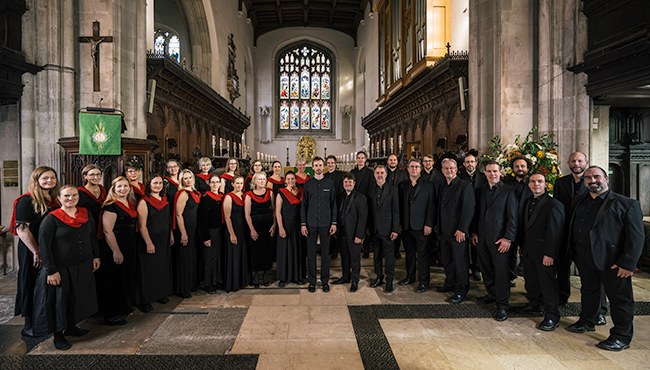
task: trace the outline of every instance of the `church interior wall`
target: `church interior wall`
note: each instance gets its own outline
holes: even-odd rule
[[[357,75],[356,92],[356,105],[357,109],[353,113],[356,133],[357,147],[370,146],[366,131],[361,125],[362,119],[376,109],[379,95],[379,42],[378,37],[379,17],[373,12],[370,4],[367,5],[362,23],[358,29],[357,34],[358,45],[357,52],[359,61],[356,68]],[[370,16],[371,11],[374,16]]]
[[[11,105],[0,105],[0,202],[0,224],[9,226],[12,215],[14,200],[22,193],[20,187],[8,187],[5,183],[6,178],[5,165],[5,161],[20,161],[19,122],[19,109],[16,103]],[[13,258],[13,248],[8,248],[8,266],[12,266],[17,262]]]
[[[192,66],[192,57],[186,21],[187,18],[177,0],[154,0],[154,13],[155,25],[156,27],[160,26],[166,29],[176,31],[181,44],[180,55],[180,60],[185,59],[188,66]],[[148,28],[147,32],[149,33],[154,32]]]

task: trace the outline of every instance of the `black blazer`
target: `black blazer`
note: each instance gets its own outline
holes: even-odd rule
[[[516,244],[521,246],[523,243],[525,229],[521,226],[525,221],[524,205],[525,205],[527,200],[533,197],[533,194],[528,185],[529,178],[528,177],[523,180],[524,184],[521,192],[518,196],[518,225],[520,226],[517,231]],[[511,186],[514,189],[516,185],[517,181],[515,177],[510,177],[503,180],[504,184]],[[517,192],[515,188],[515,194],[517,195]]]
[[[560,202],[547,194],[540,200],[529,219],[528,215],[529,208],[532,197],[526,200],[523,209],[522,223],[519,224],[523,235],[522,243],[520,244],[523,255],[529,256],[540,263],[544,255],[556,259],[562,242],[565,216],[564,212],[564,208]]]
[[[336,195],[337,195],[344,191],[343,186],[343,174],[340,170],[336,170],[333,172],[328,172],[324,174],[325,177],[331,179],[334,183],[336,191]]]
[[[369,209],[371,214],[369,218],[371,221],[371,231],[382,236],[389,236],[392,232],[399,233],[400,210],[399,205],[398,187],[385,183],[378,206],[377,197],[377,188],[376,184],[370,188],[368,196]]]
[[[558,178],[555,183],[554,188],[554,192],[553,197],[562,203],[565,209],[565,212],[568,214],[571,209],[572,200],[574,196],[573,195],[573,184],[574,180],[572,175],[570,173],[569,175]],[[579,190],[578,195],[582,194],[587,192],[587,187],[582,184]]]
[[[434,183],[436,189],[446,180],[442,172],[434,168],[432,169],[430,173],[427,173],[425,169],[423,168],[421,172],[421,177],[430,182]],[[407,178],[408,180],[408,175]]]
[[[476,171],[474,177],[474,181],[473,185],[474,189],[476,189],[483,185],[487,184],[487,179],[484,173],[477,170]],[[458,176],[460,178],[465,181],[470,182],[470,177],[467,173],[466,171],[459,171]]]
[[[598,212],[590,233],[591,248],[595,265],[601,271],[609,270],[614,264],[628,271],[635,271],[637,262],[642,252],[645,239],[642,213],[639,201],[617,194],[610,190]],[[590,193],[583,193],[574,198],[571,207],[571,218],[569,224],[567,239],[570,243],[576,206]]]
[[[448,197],[444,203],[442,199],[442,194],[443,190],[446,185],[446,179],[439,189],[438,202],[439,206],[438,223],[438,233],[440,234],[453,236],[457,230],[462,230],[468,237],[470,230],[470,226],[475,210],[475,195],[474,190],[471,184],[457,177],[451,182]]]
[[[518,215],[518,202],[513,188],[499,182],[497,188],[490,204],[486,204],[487,184],[475,190],[476,202],[476,206],[471,228],[471,233],[478,233],[479,244],[485,243],[489,246],[493,246],[498,239],[505,238],[514,242],[517,235]]]
[[[373,170],[365,166],[359,171],[357,167],[349,171],[355,175],[355,190],[366,196],[371,186],[374,186],[375,182]]]
[[[360,240],[365,238],[365,232],[368,210],[366,197],[362,194],[355,190],[353,190],[349,196],[351,197],[346,207],[344,208],[344,202],[347,194],[344,191],[339,197],[340,201],[339,212],[339,227],[345,228],[347,237],[351,238],[358,237]]]
[[[435,209],[437,203],[435,187],[433,183],[426,180],[420,177],[415,187],[415,195],[411,204],[408,193],[411,186],[411,180],[409,179],[399,184],[400,222],[403,230],[423,230],[425,225],[433,228],[436,224],[436,214]]]
[[[408,176],[404,170],[397,168],[393,171],[394,175],[391,180],[390,173],[391,174],[392,173],[390,169],[386,166],[387,176],[386,181],[392,186],[396,187],[403,181],[407,180]]]

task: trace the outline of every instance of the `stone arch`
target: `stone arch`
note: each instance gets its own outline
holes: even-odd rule
[[[211,34],[206,13],[206,7],[203,0],[181,0],[180,4],[185,16],[189,35],[192,60],[192,71],[207,83],[211,83],[211,71],[214,66],[212,62],[212,53]],[[209,4],[209,1],[204,2]]]

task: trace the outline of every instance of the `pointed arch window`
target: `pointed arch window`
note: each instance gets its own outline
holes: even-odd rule
[[[277,74],[277,82],[278,129],[279,133],[286,134],[311,132],[319,134],[333,132],[332,111],[332,104],[335,88],[333,84],[333,66],[331,54],[323,49],[308,43],[303,43],[289,47],[278,55]]]
[[[180,64],[181,58],[181,44],[179,36],[177,34],[159,29],[160,30],[156,30],[154,38],[154,55],[159,58],[162,58],[166,56]]]

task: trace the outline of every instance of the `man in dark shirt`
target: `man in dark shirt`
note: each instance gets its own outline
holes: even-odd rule
[[[312,167],[315,173],[313,178],[309,179],[303,186],[303,199],[301,207],[301,234],[307,237],[308,249],[308,266],[309,292],[315,292],[317,259],[317,241],[320,234],[321,246],[321,280],[323,292],[329,292],[329,253],[330,235],[336,234],[337,226],[337,214],[335,186],[332,180],[324,177],[324,160],[317,156],[312,162]]]
[[[477,170],[478,162],[477,160],[478,152],[474,150],[470,150],[463,160],[463,164],[464,170],[459,173],[458,177],[463,180],[468,182],[476,189],[487,183],[487,179],[483,173]],[[469,264],[470,274],[474,281],[481,281],[480,268],[478,261],[477,247],[471,243],[468,243],[469,254],[470,260]]]
[[[326,160],[326,163],[328,170],[324,175],[327,178],[331,179],[334,183],[337,197],[343,192],[343,173],[336,169],[337,165],[337,161],[335,155],[329,155]],[[334,236],[331,236],[330,241],[330,251],[332,259],[336,259],[338,252],[338,244],[336,241]]]
[[[373,170],[366,166],[367,154],[360,150],[356,155],[357,166],[349,172],[355,174],[356,181],[355,190],[364,195],[365,197],[368,194],[370,187],[374,185],[374,177]],[[369,254],[372,248],[370,238],[365,238],[363,246],[363,258],[369,258]]]
[[[584,172],[584,180],[589,192],[575,197],[572,203],[571,221],[568,230],[569,249],[580,272],[582,310],[579,321],[568,326],[568,330],[578,333],[596,330],[593,326],[597,324],[602,286],[610,300],[611,316],[614,324],[607,339],[597,344],[600,349],[619,351],[629,348],[633,333],[634,301],[631,277],[642,252],[645,237],[642,219],[643,215],[638,201],[615,193],[609,189],[607,173],[601,167],[591,166]]]
[[[398,168],[398,158],[395,154],[391,154],[387,159],[387,166],[386,170],[387,174],[386,182],[390,185],[396,188],[402,181],[406,181],[408,177],[407,173],[403,170]],[[398,236],[394,241],[394,254],[396,260],[401,258],[400,248],[401,244],[401,237]]]
[[[424,154],[422,160],[422,164],[423,166],[421,174],[422,178],[427,181],[432,182],[436,191],[445,180],[445,179],[441,172],[434,168],[435,162],[433,155],[429,154]],[[440,245],[438,235],[432,232],[427,243],[429,249],[430,263],[433,266],[440,267],[442,265],[439,259]]]

